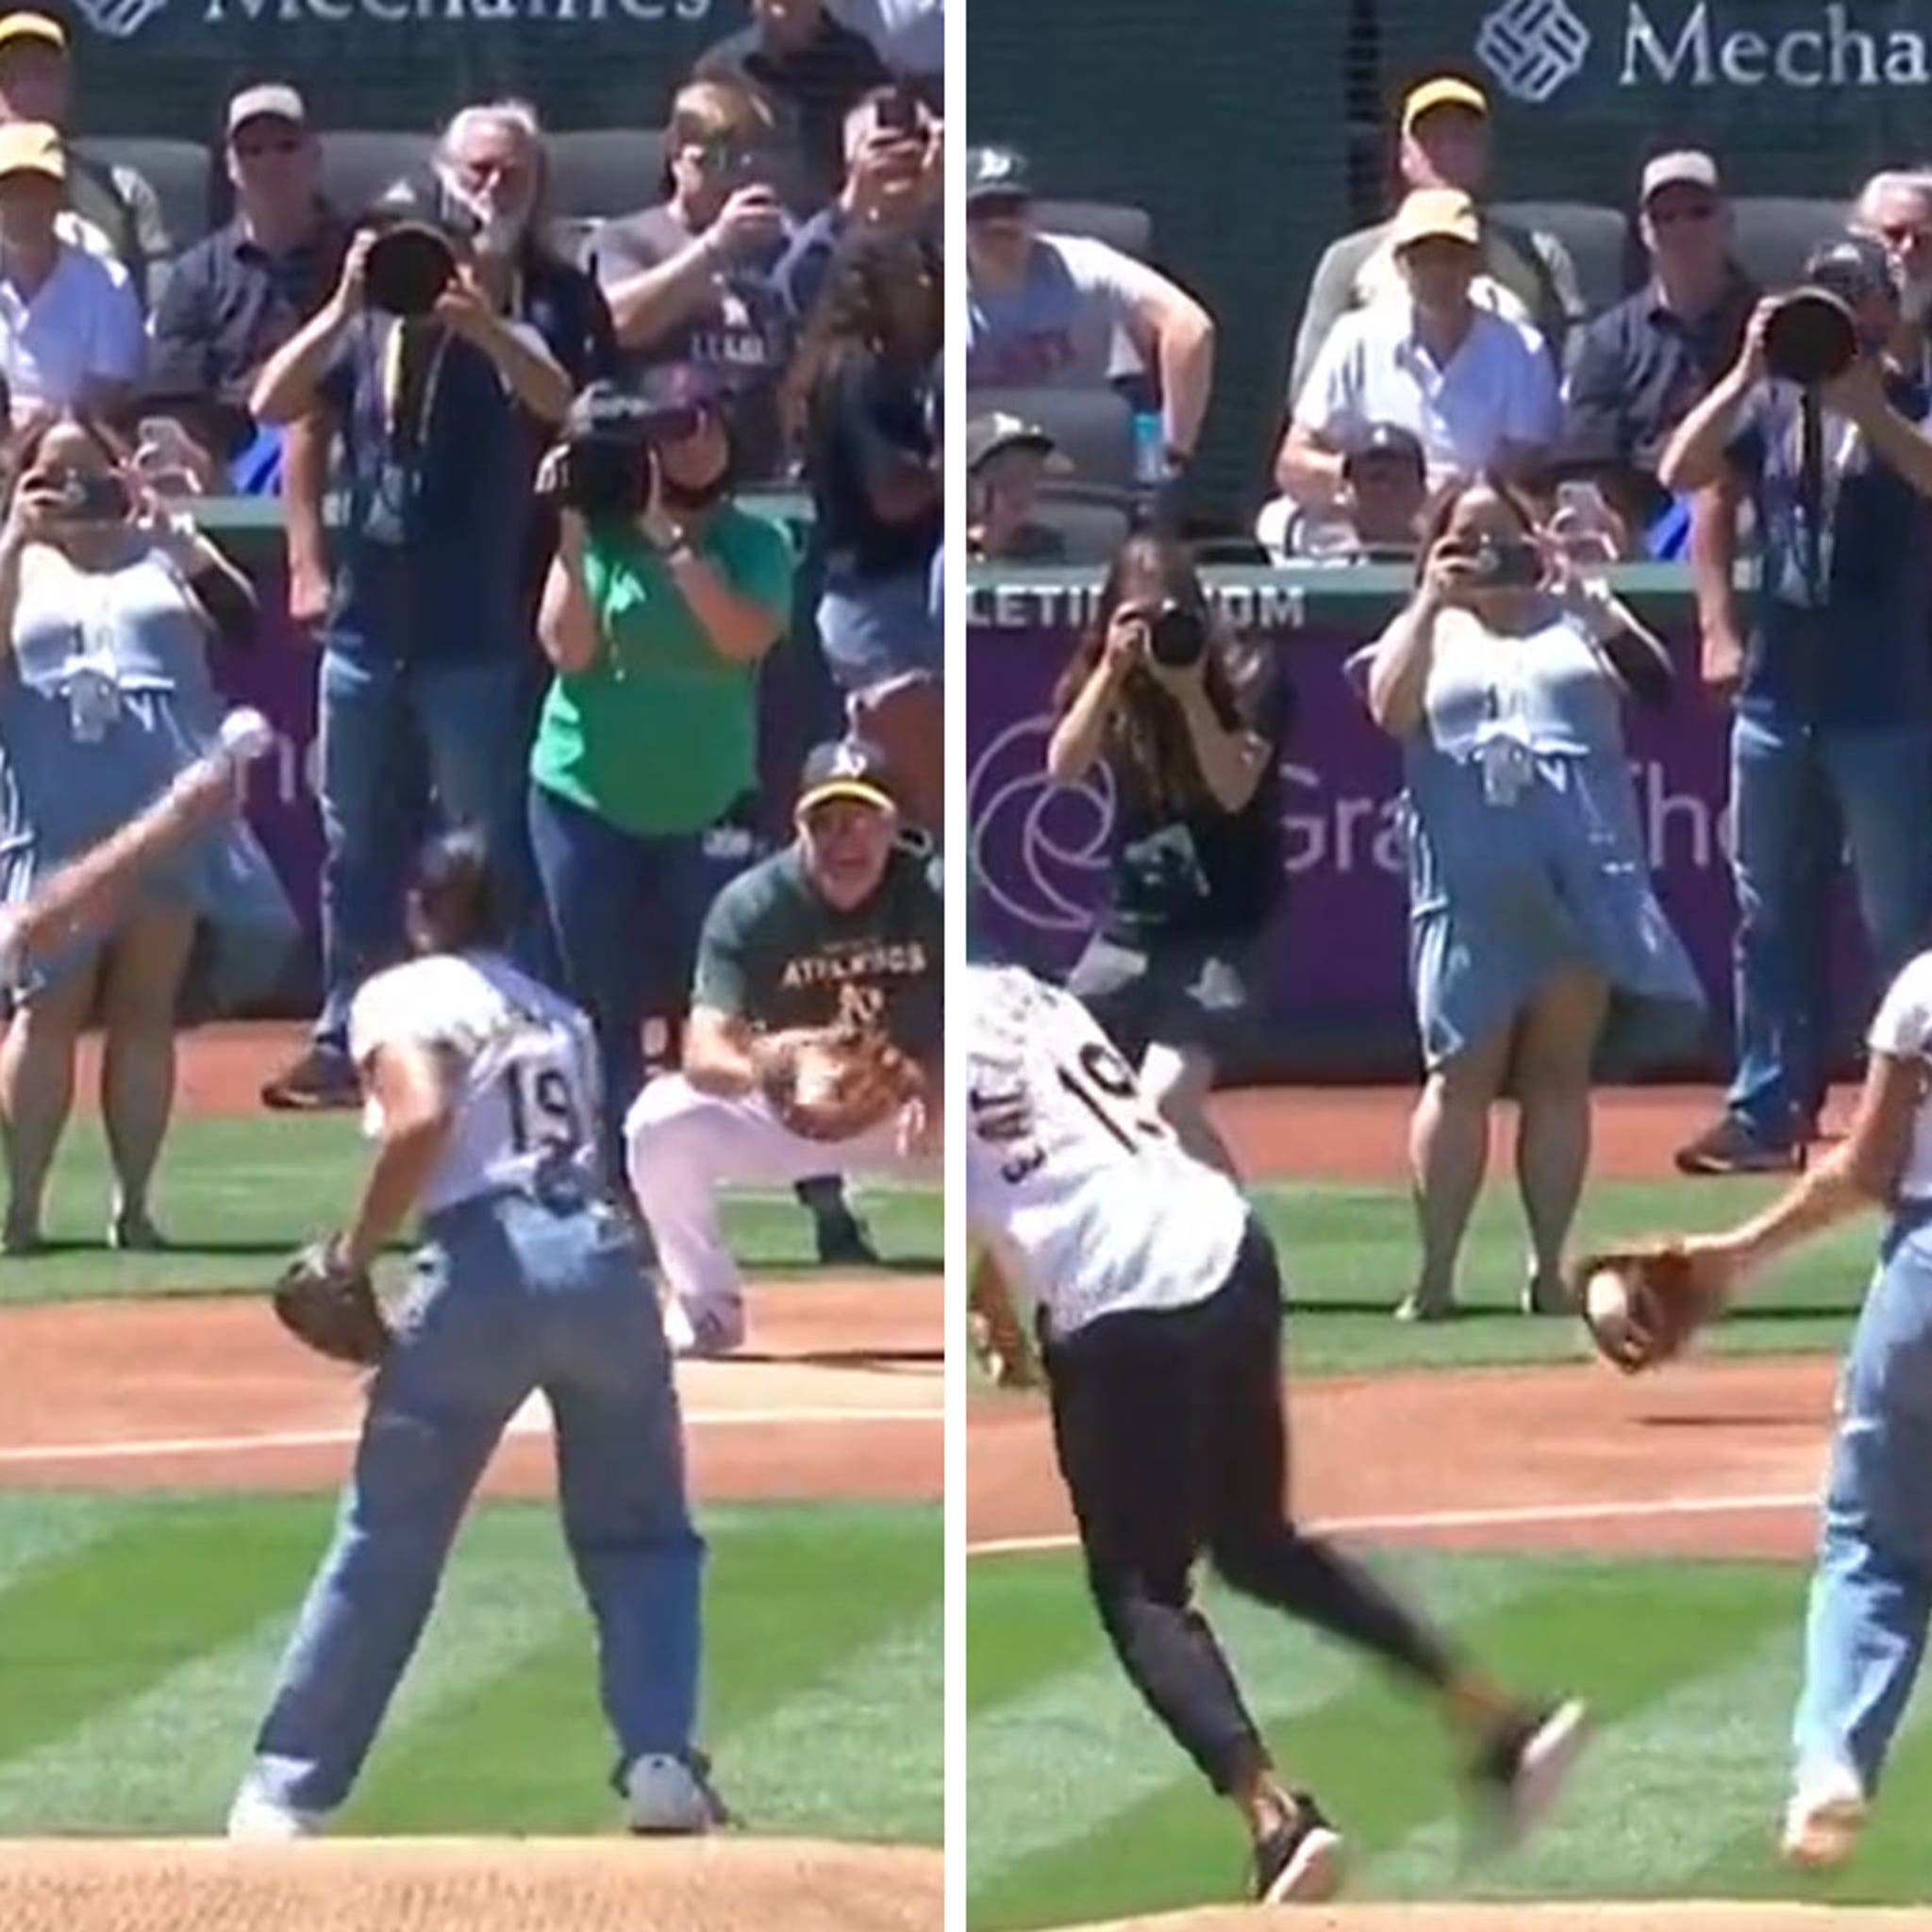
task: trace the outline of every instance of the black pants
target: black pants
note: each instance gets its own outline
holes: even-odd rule
[[[1108,1314],[1045,1349],[1058,1463],[1073,1500],[1095,1607],[1119,1658],[1140,1693],[1218,1791],[1228,1792],[1263,1759],[1258,1735],[1211,1629],[1191,1602],[1191,1570],[1203,1552],[1231,1587],[1374,1653],[1432,1685],[1442,1684],[1453,1667],[1444,1646],[1361,1569],[1324,1541],[1302,1535],[1288,1517],[1287,1450],[1280,1358],[1282,1318],[1279,1277],[1271,1238],[1253,1219],[1225,1283],[1206,1301],[1181,1309]]]

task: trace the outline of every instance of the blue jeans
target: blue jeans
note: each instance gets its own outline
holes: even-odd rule
[[[1868,1793],[1875,1790],[1922,1660],[1932,1607],[1932,1219],[1924,1206],[1908,1207],[1890,1229],[1845,1362],[1807,1622],[1805,1681],[1794,1724],[1794,1748],[1801,1783],[1837,1766],[1855,1770]]]
[[[654,991],[683,1005],[698,916],[695,901],[702,859],[702,832],[650,838],[634,835],[534,782],[527,788],[529,838],[567,991],[592,1021],[599,1048],[603,1087],[602,1153],[612,1187],[624,1185],[623,1121],[643,1084],[642,1025]]]
[[[687,1756],[694,1735],[700,1662],[704,1545],[689,1520],[679,1409],[652,1282],[627,1232],[608,1210],[549,1207],[520,1193],[477,1197],[428,1218],[414,1292],[395,1344],[375,1378],[333,1541],[303,1605],[257,1745],[249,1784],[272,1805],[327,1813],[347,1797],[429,1612],[457,1525],[506,1424],[533,1388],[543,1389],[554,1414],[565,1541],[596,1623],[603,1707],[619,1749],[618,1776],[640,1755]]]
[[[1823,957],[1840,826],[1848,842],[1863,924],[1881,985],[1924,944],[1932,919],[1932,731],[1921,725],[1806,731],[1740,714],[1732,732],[1732,782],[1739,928],[1736,944],[1736,1070],[1726,1105],[1765,1145],[1788,1145],[1801,1115],[1822,1096],[1830,1043]]]
[[[472,825],[482,832],[514,919],[532,897],[519,824],[528,748],[514,664],[401,663],[330,650],[323,655],[320,675],[321,806],[325,849],[322,889],[325,1007],[314,1030],[317,1044],[345,1051],[349,1006],[363,978],[402,956],[404,890],[417,844],[428,826],[430,802],[443,825]]]

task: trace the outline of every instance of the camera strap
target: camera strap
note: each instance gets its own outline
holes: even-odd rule
[[[429,331],[409,319],[398,319],[391,323],[381,352],[380,387],[385,441],[391,453],[408,458],[420,453],[426,443],[428,425],[436,404],[449,343],[449,333],[438,326],[425,361],[423,345]]]

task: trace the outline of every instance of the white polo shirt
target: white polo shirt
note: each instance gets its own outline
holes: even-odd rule
[[[62,408],[75,400],[88,377],[132,382],[144,367],[146,341],[140,309],[124,264],[106,261],[63,241],[52,274],[29,301],[8,276],[0,273],[0,372],[8,383],[16,425],[45,407]]]
[[[1480,307],[1474,308],[1471,329],[1446,364],[1439,364],[1415,333],[1413,304],[1402,295],[1342,315],[1324,342],[1295,406],[1294,423],[1343,450],[1377,423],[1391,423],[1413,432],[1424,446],[1432,488],[1454,473],[1469,476],[1488,465],[1502,442],[1546,446],[1557,440],[1560,424],[1559,393],[1554,368],[1534,330]]]

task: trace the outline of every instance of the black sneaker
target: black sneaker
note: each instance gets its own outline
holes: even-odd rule
[[[1720,1175],[1756,1174],[1788,1174],[1802,1171],[1807,1161],[1803,1143],[1773,1144],[1760,1140],[1740,1118],[1727,1113],[1712,1127],[1678,1150],[1674,1159],[1678,1172],[1688,1175]]]
[[[346,1055],[333,1048],[311,1046],[297,1061],[261,1087],[260,1099],[264,1108],[278,1111],[348,1110],[359,1108],[363,1096],[354,1066]]]
[[[1586,1705],[1574,1699],[1551,1705],[1524,1707],[1504,1721],[1489,1735],[1470,1769],[1471,1782],[1501,1825],[1507,1841],[1515,1842],[1532,1829],[1554,1804],[1576,1761],[1588,1735],[1589,1716]]]
[[[1252,1893],[1258,1904],[1269,1905],[1322,1902],[1334,1897],[1343,1878],[1345,1846],[1309,1792],[1297,1790],[1290,1793],[1295,1807],[1293,1818],[1255,1847]]]
[[[828,1267],[877,1267],[880,1259],[867,1227],[848,1208],[841,1206],[816,1215],[816,1251],[820,1264]]]

